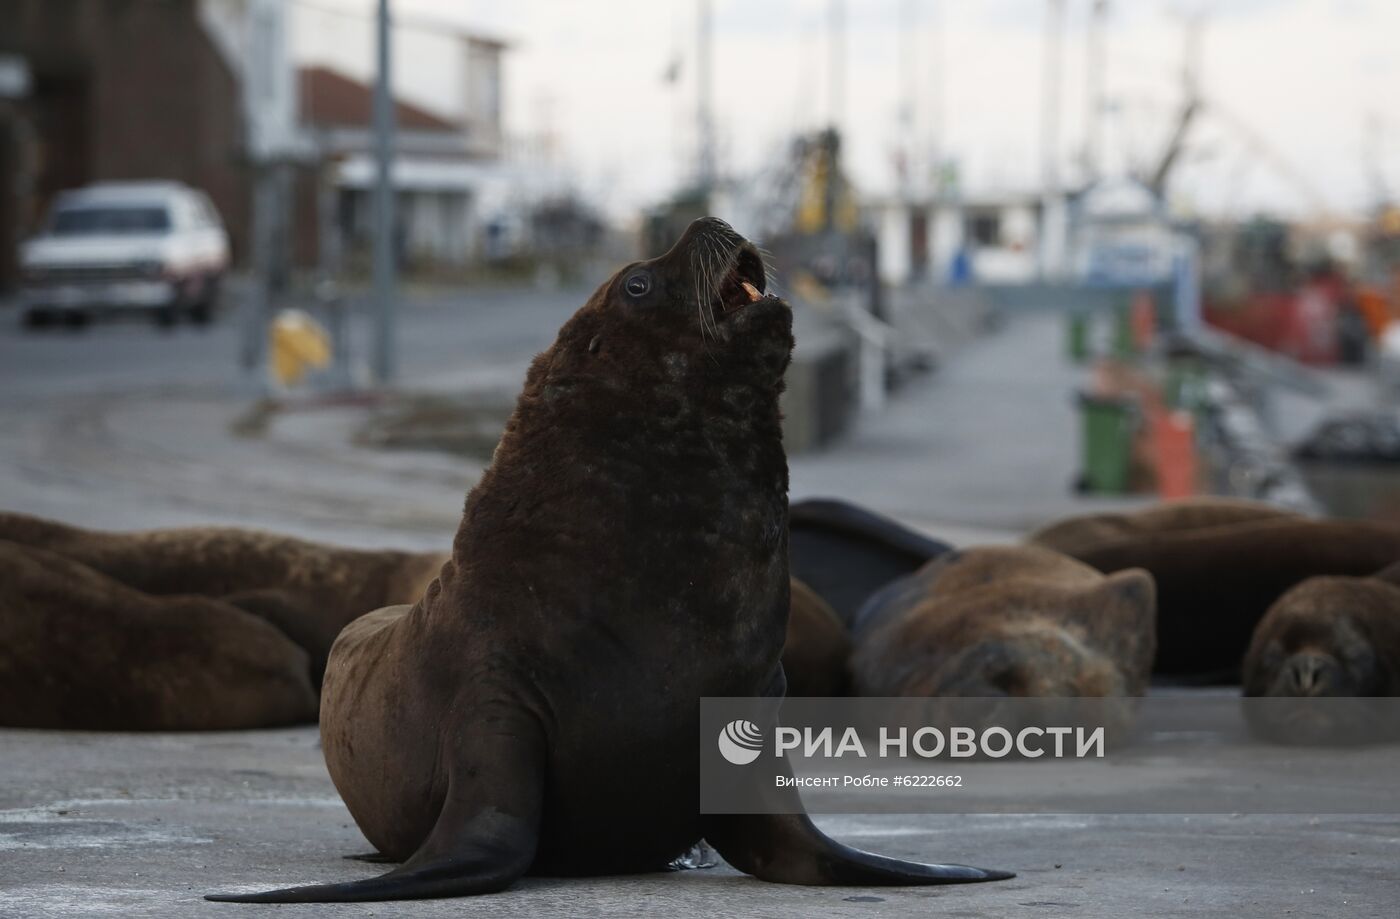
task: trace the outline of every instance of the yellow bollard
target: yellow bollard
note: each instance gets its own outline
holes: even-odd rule
[[[329,335],[324,327],[303,310],[289,309],[280,312],[271,324],[270,335],[273,373],[278,382],[285,386],[295,385],[304,378],[309,368],[323,369],[329,365],[332,355],[332,350]]]

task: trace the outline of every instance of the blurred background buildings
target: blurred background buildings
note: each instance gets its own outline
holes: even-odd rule
[[[1207,490],[1356,510],[1339,457],[1364,465],[1368,496],[1400,453],[1393,398],[1400,375],[1400,169],[1393,101],[1400,89],[1400,7],[1382,0],[999,0],[969,5],[940,0],[714,0],[476,3],[392,0],[385,40],[390,105],[377,110],[376,2],[367,0],[0,0],[0,368],[12,393],[107,392],[207,385],[237,414],[258,398],[258,430],[348,399],[374,403],[341,440],[438,449],[467,440],[484,456],[525,359],[617,264],[660,253],[693,217],[716,213],[761,244],[796,311],[799,343],[786,404],[796,491],[839,492],[897,510],[918,490],[920,519],[1017,528],[1085,502]],[[55,216],[86,201],[70,193],[98,183],[101,201],[150,191],[177,203],[136,202],[163,227],[134,242],[56,228],[98,227],[113,214]],[[209,200],[227,239],[202,260],[180,253],[185,192]],[[139,306],[167,331],[187,316],[201,329],[189,337],[87,320]],[[988,462],[1025,446],[1036,445],[1023,465]],[[83,336],[34,331],[60,322]],[[196,213],[188,233],[214,232]]]

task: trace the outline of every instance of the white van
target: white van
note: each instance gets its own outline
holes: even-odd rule
[[[93,185],[58,195],[39,235],[24,244],[20,258],[22,277],[21,296],[26,324],[38,326],[58,319],[79,326],[96,314],[123,311],[145,311],[163,325],[172,325],[183,314],[198,323],[208,322],[216,309],[219,286],[229,264],[229,242],[221,221],[206,194],[177,182],[114,182]]]

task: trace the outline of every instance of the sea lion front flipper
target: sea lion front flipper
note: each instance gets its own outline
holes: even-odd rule
[[[465,733],[470,746],[458,750],[450,767],[446,800],[431,833],[414,854],[399,867],[379,877],[344,883],[313,885],[255,893],[205,895],[207,900],[244,903],[355,902],[440,898],[500,892],[528,871],[536,852],[543,795],[545,748],[537,730],[516,733],[496,724]]]
[[[704,820],[705,838],[733,867],[768,882],[815,886],[904,886],[967,883],[1013,878],[1015,873],[958,865],[916,863],[887,857],[846,846],[827,837],[805,814],[744,814],[740,815],[711,815]]]
[[[398,860],[381,852],[376,851],[374,852],[351,854],[342,857],[348,860],[359,861],[367,863],[378,864],[389,864],[398,863]]]

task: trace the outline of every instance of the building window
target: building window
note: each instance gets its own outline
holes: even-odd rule
[[[976,247],[994,247],[1000,245],[1001,229],[1001,222],[999,216],[993,213],[972,214],[968,219],[967,236]]]

